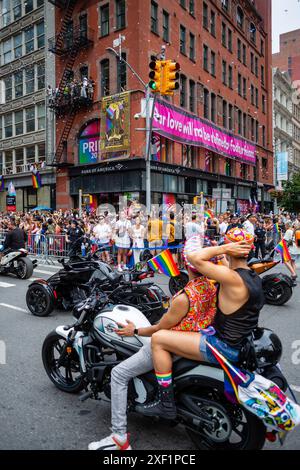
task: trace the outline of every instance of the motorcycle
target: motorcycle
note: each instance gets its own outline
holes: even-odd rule
[[[22,248],[18,250],[12,250],[7,252],[2,255],[0,262],[0,274],[13,274],[21,279],[28,279],[32,276],[34,268],[37,266],[37,260],[32,260],[27,256],[28,251]]]
[[[262,277],[263,290],[265,297],[266,303],[272,305],[280,306],[285,304],[292,297],[294,282],[288,275],[279,272]],[[281,262],[270,257],[265,258],[260,260],[255,258],[249,261],[248,266],[258,274],[264,273],[280,263]],[[169,283],[169,289],[171,294],[174,295],[185,287],[189,279],[188,274],[186,270],[181,270],[178,276],[170,278]]]
[[[165,312],[169,305],[169,297],[167,297],[160,287],[152,283],[140,283],[148,277],[153,277],[151,270],[141,271],[133,271],[125,273],[117,273],[107,264],[97,259],[97,251],[90,260],[82,261],[73,261],[65,262],[65,259],[60,260],[63,268],[48,279],[47,281],[43,279],[38,279],[34,281],[29,285],[26,296],[26,302],[29,309],[35,316],[48,316],[56,308],[67,310],[72,309],[74,305],[87,297],[91,291],[96,280],[101,284],[101,289],[107,293],[111,302],[116,304],[121,302],[125,304],[138,306],[152,323],[157,322]]]
[[[124,323],[129,318],[138,328],[150,326],[149,322],[141,312],[133,306],[121,305],[113,306],[108,304],[107,296],[98,292],[91,295],[87,300],[76,306],[74,313],[76,320],[73,325],[59,326],[45,338],[42,348],[42,358],[45,371],[52,382],[59,390],[69,393],[78,393],[86,390],[80,397],[81,402],[89,398],[100,400],[99,394],[103,393],[107,398],[111,398],[111,372],[112,368],[135,353],[151,339],[144,337],[121,337],[116,334],[117,322]],[[261,449],[265,443],[266,429],[263,422],[240,405],[234,405],[227,400],[224,394],[224,372],[218,365],[208,364],[177,357],[173,364],[173,376],[176,402],[178,414],[176,420],[168,423],[172,426],[179,424],[184,426],[191,440],[198,449]],[[281,340],[270,330],[257,327],[250,342],[253,354],[249,354],[249,348],[245,348],[242,364],[272,380],[285,391],[287,387],[287,381],[277,366],[282,352]],[[128,393],[128,412],[136,412],[136,405],[152,401],[157,394],[157,381],[153,370],[130,381]]]

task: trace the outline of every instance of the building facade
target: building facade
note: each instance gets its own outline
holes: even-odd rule
[[[144,81],[148,82],[150,57],[161,52],[161,46],[166,46],[166,57],[180,63],[180,89],[171,98],[158,101],[159,110],[165,114],[169,129],[165,129],[154,121],[154,132],[151,144],[151,183],[153,203],[172,202],[190,202],[202,191],[210,203],[217,188],[226,194],[220,208],[248,212],[250,203],[257,202],[262,210],[269,210],[272,204],[268,190],[273,186],[272,85],[271,52],[271,0],[242,1],[226,0],[189,1],[181,0],[128,0],[78,1],[50,0],[56,7],[56,34],[49,46],[55,55],[56,85],[55,97],[49,105],[56,116],[56,148],[52,158],[57,170],[57,207],[78,206],[79,189],[90,196],[91,204],[116,203],[120,194],[145,203],[145,164],[146,140],[144,119],[137,120],[145,90],[135,74],[111,50],[116,40],[122,43],[121,48],[115,44],[115,48]],[[186,133],[177,131],[178,122],[186,122]],[[177,125],[167,117],[177,115]],[[195,134],[186,139],[189,129]],[[245,158],[251,148],[251,158]]]
[[[0,194],[0,211],[6,211],[6,189],[11,181],[16,189],[16,209],[21,211],[28,210],[38,205],[45,205],[50,206],[54,201],[55,174],[52,169],[47,169],[45,163],[46,155],[45,77],[45,6],[43,0],[18,0],[14,1],[0,0],[0,7],[0,154],[0,174],[4,179],[4,187]],[[40,171],[42,183],[42,188],[34,189],[32,181],[32,171]]]
[[[273,67],[278,68],[282,71],[287,72],[291,78],[292,82],[300,80],[300,29],[293,31],[280,35],[280,51],[273,55]]]

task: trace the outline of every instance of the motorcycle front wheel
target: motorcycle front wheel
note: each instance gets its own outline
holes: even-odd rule
[[[292,292],[293,294],[292,288],[286,284],[279,282],[281,283],[273,284],[270,283],[265,286],[264,287],[264,293],[266,301],[267,304],[281,306],[285,304],[292,296]]]
[[[42,358],[44,367],[47,374],[50,379],[57,388],[68,393],[79,393],[84,387],[84,379],[81,373],[79,359],[78,355],[74,348],[67,347],[66,339],[61,336],[54,331],[45,338],[42,349]]]
[[[225,397],[221,398],[218,393],[212,393],[209,397],[209,392],[203,394],[195,389],[189,392],[188,397],[191,404],[191,410],[195,415],[197,412],[197,408],[212,417],[212,422],[216,421],[216,426],[212,431],[208,430],[199,432],[190,428],[186,428],[186,432],[197,449],[202,450],[259,450],[263,448],[265,441],[266,429],[262,421],[239,405],[233,405],[226,400]],[[203,397],[210,399],[210,405],[205,405],[204,410],[199,404]]]
[[[28,308],[32,314],[36,316],[43,317],[50,315],[54,308],[54,302],[49,293],[44,287],[38,284],[33,284],[28,288],[26,296],[26,301]]]
[[[33,265],[32,261],[28,258],[24,257],[17,260],[18,265],[16,269],[16,273],[18,278],[23,279],[28,279],[32,276],[33,272]]]
[[[175,277],[171,277],[169,281],[169,290],[172,296],[179,292],[181,290],[185,287],[189,280],[188,274],[184,271],[181,271],[179,275]]]

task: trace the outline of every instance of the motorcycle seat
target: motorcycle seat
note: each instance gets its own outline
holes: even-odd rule
[[[221,368],[220,364],[216,364],[208,363],[204,361],[196,361],[176,356],[173,362],[173,366],[172,367],[174,376],[178,376],[198,366],[199,364],[204,365],[208,365],[215,368]]]

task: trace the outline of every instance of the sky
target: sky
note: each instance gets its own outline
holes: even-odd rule
[[[273,27],[273,43],[272,45],[273,53],[279,52],[279,35],[286,32],[292,31],[296,29],[300,29],[300,0],[272,0],[273,18],[272,17]]]

